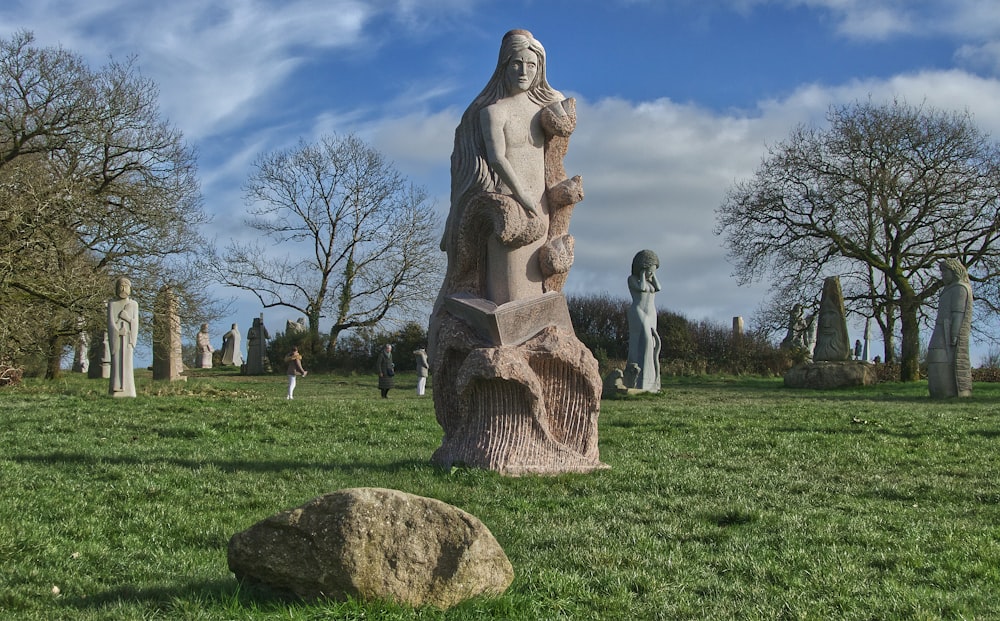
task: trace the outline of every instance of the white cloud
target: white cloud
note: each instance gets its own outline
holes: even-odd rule
[[[166,117],[183,129],[190,139],[200,139],[240,122],[256,112],[254,100],[276,93],[285,79],[315,50],[353,46],[361,43],[362,29],[374,10],[361,0],[271,2],[263,0],[226,0],[208,3],[197,0],[178,0],[167,3],[136,3],[125,0],[95,0],[85,3],[42,0],[9,21],[24,23],[35,31],[41,45],[60,44],[84,55],[95,66],[105,61],[109,53],[121,58],[142,49],[139,65],[160,86],[160,101]],[[110,24],[115,36],[109,40],[106,29]]]

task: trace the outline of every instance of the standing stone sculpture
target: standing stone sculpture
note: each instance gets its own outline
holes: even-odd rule
[[[271,337],[263,323],[263,314],[259,317],[254,319],[251,327],[247,335],[247,358],[245,368],[245,374],[250,375],[259,375],[269,372],[269,362],[267,356],[267,340]]]
[[[633,301],[627,313],[629,332],[629,343],[627,363],[638,365],[639,369],[634,388],[650,392],[659,392],[661,387],[659,357],[661,346],[661,341],[657,331],[657,315],[654,296],[661,288],[656,277],[655,271],[659,266],[658,256],[651,250],[642,250],[635,255],[632,262],[631,274],[628,279],[628,286]]]
[[[208,324],[204,322],[196,336],[197,362],[198,368],[212,368],[213,364],[212,356],[214,349],[211,345],[210,337],[208,331]]]
[[[465,112],[456,131],[451,164],[452,178],[451,205],[441,246],[449,258],[446,275],[430,319],[428,349],[435,381],[434,400],[437,420],[444,430],[443,442],[431,459],[444,466],[460,463],[513,475],[532,473],[586,472],[608,467],[599,460],[597,428],[601,388],[596,360],[574,334],[562,288],[573,260],[574,241],[567,231],[572,208],[583,196],[581,177],[567,178],[562,164],[576,119],[574,102],[548,86],[544,47],[526,30],[511,30],[503,38],[497,64],[491,79]]]
[[[165,286],[158,292],[154,303],[153,326],[153,371],[152,376],[154,380],[176,381],[183,379],[183,367],[180,318],[178,312],[179,303],[177,298],[170,287]]]
[[[107,329],[93,332],[90,340],[88,378],[91,379],[109,379],[111,375],[111,355]]]
[[[134,350],[137,340],[139,325],[139,313],[137,303],[130,298],[131,290],[131,281],[124,276],[117,279],[115,289],[116,297],[108,301],[108,339],[110,347],[110,372],[109,393],[114,397],[136,397],[134,377]]]
[[[832,276],[825,279],[818,314],[818,322],[815,346],[813,352],[813,360],[817,362],[824,361],[845,361],[851,359],[851,346],[847,326],[842,293],[839,276]]]
[[[864,361],[852,359],[852,350],[848,333],[839,276],[825,278],[818,312],[806,320],[801,320],[801,308],[797,304],[792,314],[793,321],[785,342],[792,336],[793,326],[806,324],[805,333],[810,335],[815,333],[815,341],[807,344],[812,351],[812,358],[795,365],[783,375],[785,387],[798,388],[827,389],[872,385],[878,380],[872,365]]]
[[[90,346],[90,336],[85,330],[81,330],[77,335],[74,347],[74,358],[72,366],[72,371],[78,373],[88,373],[90,363],[88,358]]]
[[[939,296],[938,311],[934,329],[928,347],[927,355],[929,392],[932,398],[969,397],[972,392],[972,382],[969,346],[973,301],[972,288],[966,268],[955,258],[949,258],[939,263],[944,285]]]
[[[796,351],[803,351],[807,357],[811,357],[814,344],[814,336],[815,314],[804,318],[804,307],[800,304],[794,304],[789,313],[789,320],[786,335],[780,344],[781,348]]]
[[[222,346],[222,365],[227,366],[242,366],[243,360],[241,350],[241,335],[237,323],[233,323],[230,330],[224,334]]]

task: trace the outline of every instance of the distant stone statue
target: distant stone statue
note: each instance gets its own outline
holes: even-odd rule
[[[79,373],[88,373],[89,367],[89,360],[88,356],[90,339],[89,335],[85,330],[81,330],[77,335],[74,347],[74,360],[72,366],[72,371]]]
[[[641,372],[641,368],[635,361],[630,363],[627,363],[623,371],[623,381],[626,388],[631,389],[637,389]]]
[[[294,322],[290,320],[286,320],[286,326],[285,335],[304,334],[307,332],[307,328],[304,317],[301,317]]]
[[[940,268],[944,285],[939,296],[938,311],[934,329],[928,347],[927,357],[928,365],[928,381],[930,396],[934,398],[971,397],[972,389],[971,364],[969,350],[973,301],[972,289],[966,268],[955,258],[948,258],[941,262]]]
[[[134,377],[134,350],[137,340],[139,325],[139,312],[137,303],[130,298],[131,290],[131,281],[124,276],[117,279],[115,287],[116,297],[108,301],[108,335],[111,362],[109,392],[114,397],[136,397]]]
[[[254,319],[251,327],[247,335],[247,358],[244,372],[248,375],[260,375],[268,372],[270,367],[267,355],[267,340],[271,337],[263,323],[263,314],[259,317]]]
[[[109,379],[111,375],[111,353],[107,330],[100,330],[93,333],[90,340],[88,378],[93,379]]]
[[[207,323],[203,323],[199,331],[196,336],[197,362],[198,368],[212,368],[213,364],[212,356],[214,349],[211,344]]]
[[[183,374],[183,367],[180,318],[178,313],[179,305],[178,298],[170,287],[165,286],[158,292],[154,303],[153,326],[153,380],[175,381],[184,379]]]
[[[573,206],[584,197],[580,177],[568,179],[562,164],[575,123],[575,105],[547,83],[545,49],[527,30],[512,30],[503,37],[495,71],[481,93],[468,106],[456,131],[451,163],[451,205],[441,245],[449,260],[446,275],[430,320],[428,351],[435,380],[434,400],[437,419],[444,430],[444,440],[432,459],[443,466],[460,463],[510,474],[584,472],[607,467],[598,460],[597,431],[601,386],[596,360],[575,336],[564,297],[561,291],[573,259],[574,239],[567,233]]]
[[[659,359],[661,341],[657,331],[657,315],[654,296],[661,288],[656,277],[655,271],[659,266],[658,256],[651,250],[643,250],[634,255],[631,274],[628,278],[628,285],[632,300],[627,316],[629,328],[629,345],[627,362],[638,365],[639,371],[634,388],[657,393],[661,389]]]
[[[804,307],[800,304],[795,304],[790,311],[787,332],[780,345],[784,349],[803,351],[811,358],[814,342],[814,326],[815,316],[804,317]]]
[[[222,350],[222,365],[227,366],[242,366],[243,362],[241,351],[241,335],[237,323],[233,323],[230,331],[226,332],[223,337]]]
[[[627,393],[628,389],[624,382],[624,373],[622,369],[615,368],[610,371],[603,380],[602,398],[608,398]]]
[[[847,326],[840,280],[838,276],[832,276],[825,279],[819,308],[815,347],[813,353],[813,360],[817,362],[824,361],[846,361],[851,359],[851,348]]]

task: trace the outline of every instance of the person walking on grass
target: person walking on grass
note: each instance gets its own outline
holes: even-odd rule
[[[387,343],[379,354],[377,362],[378,384],[383,399],[387,398],[388,392],[394,385],[394,364],[392,360],[392,346]]]
[[[298,375],[306,376],[307,374],[301,363],[302,357],[297,347],[293,347],[291,351],[285,358],[287,368],[288,386],[286,399],[292,401]]]
[[[429,366],[427,352],[423,347],[414,351],[416,365],[417,379],[417,395],[422,397],[425,393],[425,389],[428,375]]]

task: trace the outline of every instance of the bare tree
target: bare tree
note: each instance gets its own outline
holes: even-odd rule
[[[376,325],[380,321],[418,309],[432,301],[440,281],[441,261],[436,242],[437,219],[423,189],[412,185],[381,154],[352,134],[343,137],[325,136],[313,145],[300,141],[296,148],[259,155],[243,190],[252,216],[246,223],[278,246],[277,254],[261,243],[231,243],[225,250],[221,264],[224,283],[253,293],[265,308],[288,307],[306,316],[313,347],[319,348],[321,318],[332,319],[328,349],[332,350],[342,330]]]
[[[160,118],[157,86],[139,74],[133,59],[123,63],[113,62],[95,72],[76,55],[60,48],[35,48],[31,33],[21,32],[0,43],[0,196],[7,211],[0,238],[0,322],[22,321],[0,327],[0,332],[22,334],[26,348],[33,332],[47,353],[47,376],[56,375],[66,337],[77,334],[83,324],[100,325],[103,300],[111,294],[111,276],[120,273],[128,274],[136,284],[137,296],[150,295],[166,283],[192,295],[185,306],[203,316],[210,305],[203,283],[193,280],[187,265],[205,247],[198,228],[208,220],[202,209],[194,155],[179,131]],[[17,309],[32,307],[34,320],[26,325]],[[19,355],[31,350],[22,348],[7,355]]]
[[[920,317],[923,306],[937,297],[939,261],[956,256],[979,284],[976,297],[995,312],[998,308],[994,279],[1000,268],[1000,147],[975,126],[969,114],[948,112],[896,102],[884,105],[862,103],[830,109],[828,128],[798,127],[787,140],[769,148],[754,177],[733,186],[717,213],[717,233],[723,235],[740,284],[770,276],[775,301],[785,304],[814,297],[824,275],[840,275],[849,311],[864,317],[874,317],[882,330],[887,361],[895,359],[894,336],[901,333],[901,365],[903,381],[918,379]]]

